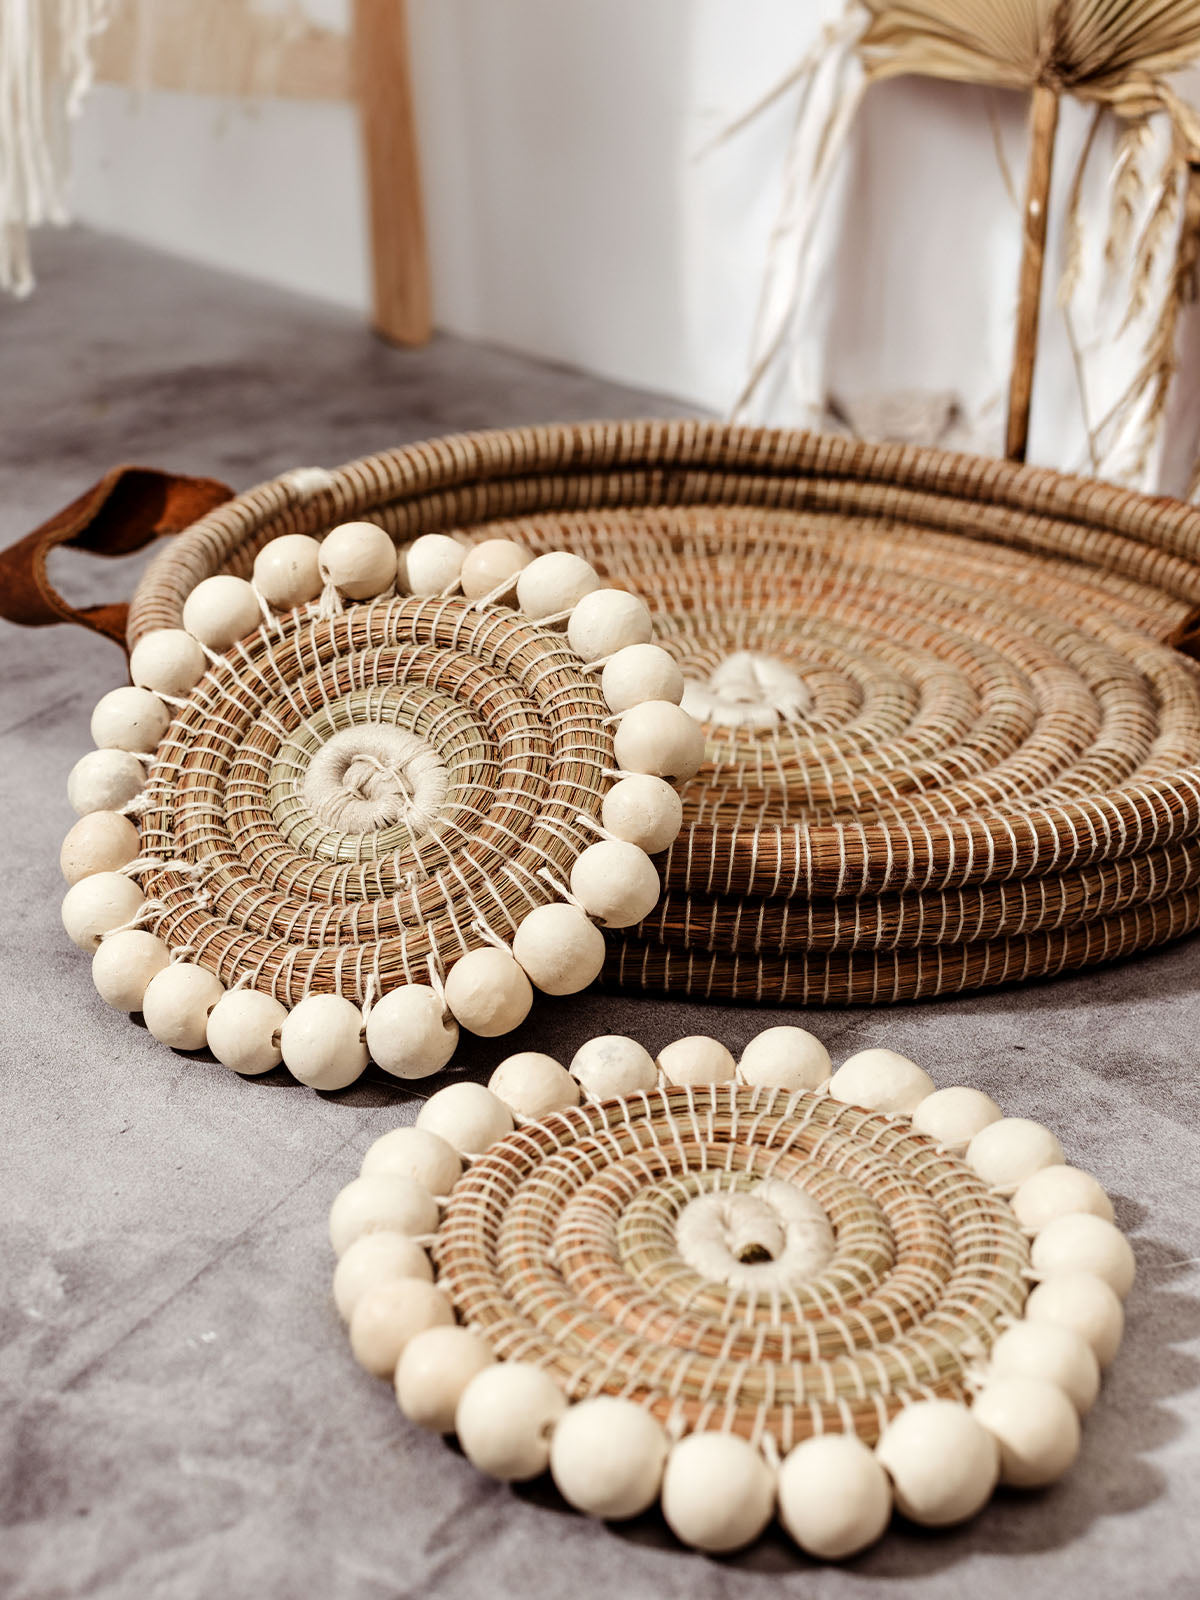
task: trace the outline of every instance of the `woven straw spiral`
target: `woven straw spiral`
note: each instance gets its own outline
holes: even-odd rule
[[[281,479],[213,512],[157,560],[131,610],[131,636],[170,620],[197,579],[218,569],[244,571],[263,538],[355,509],[377,519],[401,543],[436,527],[472,540],[513,536],[535,551],[566,546],[587,557],[608,581],[644,594],[688,684],[685,703],[708,727],[708,761],[685,792],[685,825],[664,867],[665,896],[642,926],[613,940],[607,975],[624,987],[807,1003],[884,1002],[1014,981],[1116,958],[1192,931],[1200,920],[1200,683],[1195,664],[1170,643],[1200,603],[1200,512],[1102,485],[990,461],[802,435],[683,422],[521,430],[438,441],[354,463],[303,494]]]
[[[565,878],[580,851],[594,840],[585,818],[597,816],[613,756],[604,700],[567,647],[509,612],[475,610],[464,599],[409,599],[353,607],[334,619],[293,625],[282,638],[265,629],[211,670],[171,725],[152,772],[142,830],[146,852],[179,862],[146,872],[143,888],[167,908],[156,930],[173,947],[189,949],[229,986],[244,979],[290,1006],[310,992],[338,992],[363,1003],[371,980],[378,996],[400,983],[428,982],[428,966],[481,946],[480,920],[511,936],[524,913],[556,897],[543,871]],[[400,780],[424,756],[425,770],[394,821],[366,830],[342,831],[311,802],[313,763],[340,738],[352,764],[358,734],[368,750],[383,727],[412,741]],[[187,873],[186,863],[200,856],[207,861],[202,883]],[[422,787],[436,797],[421,810]]]
[[[911,1398],[963,1397],[965,1372],[993,1342],[1003,1319],[1021,1315],[1029,1249],[1011,1212],[965,1164],[881,1115],[817,1095],[714,1087],[708,1090],[660,1089],[640,1098],[573,1108],[493,1145],[454,1187],[433,1249],[439,1280],[461,1320],[481,1330],[500,1358],[535,1361],[552,1373],[572,1400],[610,1392],[643,1402],[663,1422],[679,1418],[688,1430],[729,1429],[757,1442],[768,1432],[782,1451],[815,1432],[850,1431],[873,1443],[892,1414]],[[767,1260],[744,1268],[732,1284],[705,1278],[681,1256],[676,1233],[683,1209],[700,1196],[743,1197],[774,1181],[803,1191],[829,1216],[835,1251],[819,1271],[787,1281]]]
[[[965,1085],[938,1090],[921,1066],[885,1048],[860,1051],[836,1069],[815,1036],[789,1025],[760,1033],[737,1060],[716,1038],[687,1037],[652,1057],[632,1038],[589,1039],[569,1066],[525,1052],[500,1063],[488,1086],[458,1081],[429,1098],[413,1126],[382,1134],[330,1208],[334,1299],[360,1365],[393,1383],[404,1416],[432,1432],[454,1432],[475,1467],[506,1482],[550,1472],[564,1497],[580,1511],[618,1521],[661,1501],[666,1520],[683,1542],[717,1552],[751,1543],[774,1512],[807,1553],[840,1559],[882,1535],[893,1507],[930,1526],[960,1521],[980,1510],[998,1481],[1028,1489],[1056,1481],[1077,1458],[1081,1425],[1119,1344],[1136,1262],[1106,1193],[1093,1177],[1067,1164],[1058,1137]],[[638,1091],[606,1096],[618,1076],[641,1082]]]

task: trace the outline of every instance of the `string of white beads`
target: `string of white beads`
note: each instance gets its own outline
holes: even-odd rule
[[[130,1013],[141,1010],[145,994],[151,980],[169,964],[170,953],[165,943],[146,929],[122,929],[102,939],[93,957],[92,974],[94,986],[105,1003],[117,1010]]]
[[[461,587],[466,598],[476,600],[503,590],[504,586],[515,582],[518,574],[529,564],[532,558],[528,550],[513,540],[498,538],[481,541],[467,552],[461,568]]]
[[[385,530],[370,522],[357,521],[339,525],[332,529],[320,543],[318,561],[320,575],[326,584],[332,585],[342,597],[352,600],[365,600],[382,594],[394,585],[397,574],[397,557],[394,544]]]
[[[287,611],[315,600],[320,596],[324,582],[320,562],[320,542],[305,534],[289,534],[272,539],[257,553],[253,569],[253,582],[267,603],[277,610]]]
[[[146,770],[134,753],[113,749],[89,751],[75,763],[68,778],[68,798],[73,810],[81,817],[100,811],[120,811],[140,794],[145,784]]]
[[[614,754],[618,767],[627,772],[656,776],[677,783],[687,782],[700,770],[705,752],[705,736],[702,728],[682,707],[666,700],[647,700],[634,705],[622,715],[614,736]]]
[[[108,691],[97,703],[91,716],[90,731],[94,744],[100,749],[122,749],[138,754],[148,754],[154,751],[166,730],[170,719],[169,711],[161,699],[147,689],[135,686],[125,686]]]
[[[587,913],[604,927],[617,929],[632,926],[647,917],[657,903],[661,889],[658,872],[650,858],[638,847],[620,840],[603,840],[583,850],[571,869],[570,890]]]
[[[440,1071],[450,1060],[458,1043],[459,1029],[453,1018],[447,1017],[442,1002],[427,985],[403,985],[386,993],[372,1008],[366,1021],[366,1043],[370,1056],[383,1071],[403,1080],[419,1080]]]
[[[464,565],[467,552],[459,541],[445,534],[426,534],[417,538],[398,558],[398,586],[417,597],[432,597],[447,591],[458,581]]]
[[[60,853],[60,867],[64,878],[72,886],[94,873],[118,870],[136,858],[140,848],[138,830],[130,819],[116,812],[102,810],[87,813],[73,825],[64,840]]]
[[[521,1052],[508,1058],[497,1067],[488,1082],[488,1089],[518,1118],[540,1120],[556,1111],[566,1109],[580,1102],[580,1086],[559,1062],[547,1055],[536,1052]]]
[[[339,995],[322,994],[306,996],[289,1012],[280,1029],[280,1045],[283,1062],[296,1079],[315,1089],[332,1092],[344,1088],[360,1077],[367,1064],[368,1052],[362,1037],[363,1023],[361,1010],[349,1000]]]
[[[209,1014],[226,991],[218,977],[207,969],[188,961],[173,961],[149,979],[142,1001],[142,1011],[147,1028],[156,1039],[174,1049],[188,1051],[202,1049],[205,1044]]]
[[[630,646],[648,643],[652,639],[653,625],[649,609],[641,598],[622,590],[598,588],[582,596],[575,605],[567,629],[568,643],[585,662],[597,661]]]
[[[816,1090],[829,1080],[832,1066],[828,1050],[812,1033],[798,1027],[783,1025],[764,1030],[751,1040],[742,1053],[738,1066],[738,1076],[747,1086],[791,1090]]]
[[[130,674],[133,684],[156,693],[178,697],[186,696],[199,681],[207,668],[207,660],[198,641],[183,628],[156,629],[144,635],[134,647],[130,657]]]
[[[228,574],[219,574],[202,580],[188,595],[183,608],[183,624],[187,632],[217,655],[226,653],[236,641],[252,633],[262,622],[262,613],[252,585],[245,580]]]
[[[536,557],[517,576],[516,592],[517,604],[526,617],[535,622],[573,609],[586,595],[599,588],[600,580],[593,567],[583,558],[566,551],[556,551]]]
[[[282,1028],[287,1016],[286,1008],[270,995],[247,989],[228,991],[217,1002],[207,1020],[207,1045],[218,1061],[241,1076],[258,1076],[278,1066],[282,1059],[280,1040]]]
[[[556,902],[536,908],[524,917],[513,939],[513,956],[535,986],[546,993],[559,996],[577,993],[590,985],[600,973],[607,952],[603,934],[582,910],[566,903]]]

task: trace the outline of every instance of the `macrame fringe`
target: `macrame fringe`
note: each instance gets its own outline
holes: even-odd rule
[[[34,287],[28,233],[35,226],[66,221],[66,189],[69,172],[68,123],[78,115],[92,80],[92,45],[109,20],[110,0],[4,0],[0,7],[0,287],[23,297]]]

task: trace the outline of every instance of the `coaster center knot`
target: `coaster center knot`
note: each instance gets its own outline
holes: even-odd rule
[[[824,1270],[836,1251],[833,1228],[823,1208],[806,1191],[785,1180],[766,1179],[747,1191],[714,1191],[697,1196],[682,1209],[676,1223],[676,1242],[680,1255],[698,1274],[724,1284],[764,1289],[805,1281]]]
[[[303,784],[303,795],[312,813],[328,827],[343,833],[363,834],[406,822],[414,836],[430,832],[447,792],[450,776],[438,751],[415,735],[384,723],[345,728],[328,739],[311,759]]]
[[[767,728],[800,718],[807,712],[811,699],[810,691],[800,676],[782,660],[760,652],[742,650],[729,655],[715,667],[706,679],[687,682],[682,705],[697,719],[710,725],[761,727]]]

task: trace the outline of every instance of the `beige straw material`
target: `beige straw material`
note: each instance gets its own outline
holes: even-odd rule
[[[522,1129],[489,1148],[454,1187],[433,1247],[440,1287],[501,1358],[542,1363],[574,1400],[605,1392],[633,1397],[661,1419],[688,1429],[726,1428],[759,1442],[768,1433],[781,1450],[814,1433],[851,1430],[870,1443],[907,1399],[938,1396],[964,1399],[969,1377],[1009,1319],[1020,1317],[1027,1294],[1028,1245],[1011,1211],[966,1165],[900,1121],[837,1102],[825,1094],[713,1087],[656,1091],[625,1100],[585,1104]],[[759,1270],[729,1284],[698,1273],[679,1252],[676,1223],[697,1195],[742,1195],[768,1179],[794,1184],[819,1204],[833,1227],[833,1255],[821,1270],[791,1275]]]
[[[154,860],[141,877],[148,898],[162,909],[154,928],[174,952],[189,951],[230,987],[246,982],[292,1006],[311,992],[338,992],[363,1003],[403,983],[428,983],[467,950],[509,941],[527,911],[554,900],[580,851],[591,843],[614,754],[606,707],[595,681],[559,636],[529,623],[518,613],[444,598],[378,600],[327,618],[295,618],[267,626],[216,663],[173,720],[151,768],[141,822],[143,851]],[[436,782],[436,802],[423,810],[417,791],[390,824],[368,832],[339,828],[313,799],[312,764],[344,732],[369,744],[380,728],[400,732]]]
[[[663,867],[668,894],[640,930],[615,941],[608,975],[620,984],[689,994],[830,1003],[902,999],[1020,980],[1114,958],[1189,932],[1200,922],[1195,841],[1200,833],[1200,676],[1194,663],[1164,642],[1200,602],[1200,511],[1094,482],[995,461],[787,432],[674,422],[552,427],[442,439],[360,461],[333,473],[294,473],[228,503],[167,546],[148,570],[130,610],[131,641],[151,627],[177,625],[184,597],[200,579],[221,570],[246,574],[266,539],[366,515],[404,542],[423,532],[451,529],[471,539],[511,535],[538,551],[569,547],[591,560],[609,581],[642,593],[656,613],[656,637],[679,661],[689,686],[687,704],[708,718],[709,760],[685,793],[685,826]]]

